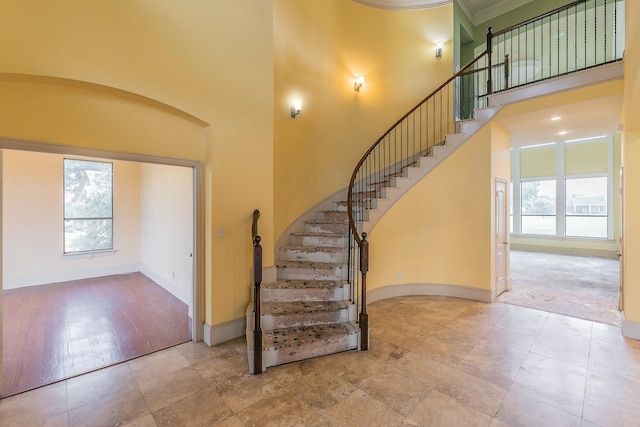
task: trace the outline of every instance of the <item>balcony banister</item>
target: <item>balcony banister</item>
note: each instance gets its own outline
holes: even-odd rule
[[[347,196],[347,200],[349,223],[354,238],[358,245],[363,241],[357,229],[353,215],[352,206],[352,191],[359,171],[366,159],[387,135],[389,134],[408,117],[444,88],[460,76],[464,74],[466,70],[470,68],[486,55],[486,50],[479,54],[471,61],[460,69],[423,99],[408,112],[397,121],[377,140],[372,144],[359,161],[354,170],[350,179]]]
[[[399,119],[367,149],[356,165],[350,178],[347,193],[350,254],[360,253],[360,280],[356,274],[358,257],[350,255],[348,276],[354,288],[352,292],[356,297],[360,294],[362,309],[360,318],[361,338],[361,349],[367,349],[366,276],[368,269],[369,243],[366,238],[364,223],[371,218],[369,213],[375,209],[377,200],[386,197],[384,189],[395,185],[398,177],[408,175],[407,168],[419,164],[421,157],[432,155],[436,146],[446,144],[447,136],[459,132],[459,122],[474,118],[476,109],[489,104],[488,95],[621,60],[624,49],[623,8],[624,0],[577,0],[525,21],[496,32],[490,26],[486,33],[486,49],[435,89]]]

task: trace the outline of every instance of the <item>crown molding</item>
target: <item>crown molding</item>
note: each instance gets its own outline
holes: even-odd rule
[[[421,9],[432,8],[447,5],[452,3],[452,0],[351,0],[360,4],[376,8],[392,10],[404,10]]]
[[[458,0],[459,5],[472,22],[475,27],[487,21],[524,5],[531,2],[533,0],[494,0],[490,2],[486,1],[462,0]]]

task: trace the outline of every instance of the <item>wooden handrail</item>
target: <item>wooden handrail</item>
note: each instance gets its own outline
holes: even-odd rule
[[[488,53],[485,51],[479,54],[471,61],[454,74],[442,84],[423,99],[385,131],[385,133],[377,140],[370,147],[364,154],[354,169],[349,184],[347,198],[349,225],[356,241],[360,245],[362,239],[358,232],[353,215],[352,204],[353,200],[352,196],[354,184],[359,170],[369,155],[389,133],[425,103],[458,77],[464,73],[468,69]]]
[[[253,211],[252,230],[252,241],[257,235],[258,237],[258,221],[260,217],[260,212],[257,208]]]

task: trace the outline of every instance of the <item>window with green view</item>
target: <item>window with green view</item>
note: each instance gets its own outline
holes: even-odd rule
[[[113,249],[113,163],[105,162],[70,159],[64,159],[64,253],[72,253]]]

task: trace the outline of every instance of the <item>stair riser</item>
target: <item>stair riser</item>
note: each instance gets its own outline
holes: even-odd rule
[[[348,223],[338,222],[330,222],[326,223],[305,223],[305,232],[322,233],[330,233],[347,234],[348,230]]]
[[[263,363],[266,367],[293,362],[335,353],[355,349],[357,348],[357,333],[354,332],[340,337],[335,337],[330,340],[307,343],[305,343],[292,347],[281,348],[276,350],[272,349],[266,349],[263,354]]]
[[[336,251],[322,251],[319,246],[316,251],[295,249],[282,248],[279,253],[280,255],[279,259],[283,261],[293,261],[314,262],[343,263],[347,262],[346,250]]]
[[[327,221],[340,221],[344,222],[348,221],[348,214],[345,209],[345,211],[320,211],[317,215],[317,219]]]
[[[277,276],[279,280],[346,280],[346,268],[339,267],[329,268],[301,268],[290,267],[286,268],[277,268]]]
[[[348,311],[345,307],[345,309],[327,312],[307,313],[299,313],[283,315],[263,315],[261,321],[262,328],[266,330],[280,328],[307,326],[321,324],[325,324],[348,321]]]
[[[308,236],[291,234],[290,239],[290,244],[300,246],[328,247],[347,247],[348,241],[346,236],[342,237],[314,236]]]
[[[378,198],[374,198],[370,199],[358,199],[356,205],[354,202],[354,206],[358,206],[365,209],[376,209],[377,207]],[[353,208],[356,209],[356,207]]]
[[[333,288],[314,288],[302,289],[298,288],[294,289],[283,289],[263,288],[261,291],[261,299],[265,302],[303,301],[337,301],[346,300],[348,297],[349,289],[347,285]]]
[[[342,202],[337,202],[333,204],[334,210],[345,212],[348,210],[348,205],[346,201],[340,201]]]

